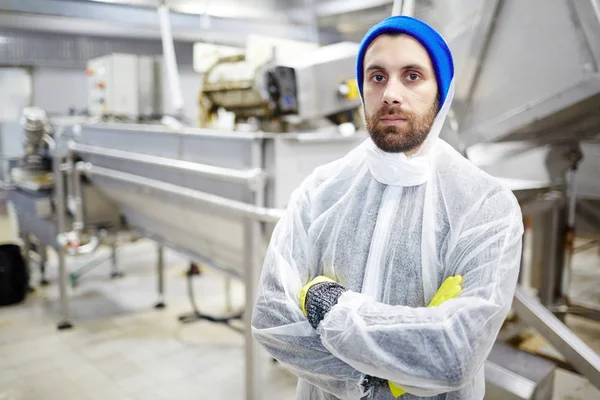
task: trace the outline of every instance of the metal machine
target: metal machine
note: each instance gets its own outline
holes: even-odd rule
[[[304,131],[323,127],[324,120],[335,126],[345,123],[361,124],[356,112],[361,104],[355,78],[355,62],[359,47],[357,43],[343,42],[317,48],[311,44],[254,37],[249,39],[246,52],[217,58],[204,72],[204,82],[199,98],[201,110],[201,126],[210,126],[210,122],[220,108],[234,113],[237,123],[254,121],[254,129],[277,132]]]
[[[246,288],[245,318],[250,318],[263,255],[273,227],[286,206],[292,192],[316,167],[341,157],[365,139],[365,133],[356,131],[352,121],[337,116],[356,111],[360,102],[351,88],[339,90],[352,76],[356,47],[341,43],[307,63],[278,62],[267,69],[278,86],[277,106],[263,116],[253,111],[252,115],[261,119],[258,128],[267,128],[286,118],[296,118],[293,124],[296,128],[320,118],[327,122],[318,124],[322,129],[299,132],[286,128],[272,130],[277,132],[185,128],[152,124],[102,122],[95,118],[77,122],[49,121],[41,112],[21,127],[32,154],[51,155],[41,170],[53,179],[44,187],[28,187],[22,182],[13,184],[8,196],[17,212],[19,226],[27,254],[34,244],[44,264],[46,246],[52,247],[59,255],[61,329],[71,327],[67,283],[69,278],[65,255],[90,254],[103,243],[115,247],[121,237],[146,237],[158,242],[158,306],[164,306],[163,296],[164,265],[162,247],[169,247],[185,255],[191,260],[221,271],[227,276],[244,280]],[[118,114],[133,116],[140,105],[130,98],[119,109],[120,103],[112,103],[118,90],[91,84],[90,97],[102,113],[115,118]],[[246,329],[247,374],[246,398],[260,399],[260,358],[250,330]],[[223,87],[218,91],[205,88],[204,94],[244,117],[244,97],[234,97],[240,93],[239,85],[233,85],[227,90]],[[260,83],[260,76],[251,84],[267,94],[273,81]],[[92,63],[97,69],[106,68],[102,76],[113,76],[117,73],[105,64]],[[311,101],[318,94],[323,98],[316,109]],[[138,92],[134,84],[126,94],[135,98]],[[338,129],[346,122],[352,123],[352,130]],[[43,134],[34,135],[38,126],[45,127]],[[46,140],[40,146],[40,135]],[[108,102],[98,106],[105,97]]]
[[[570,296],[569,289],[574,235],[599,238],[600,232],[600,184],[597,175],[600,165],[597,142],[600,138],[600,122],[598,108],[600,101],[600,9],[597,1],[544,1],[488,0],[490,1],[415,2],[414,14],[428,22],[445,35],[453,52],[456,66],[456,95],[448,125],[443,135],[477,165],[493,175],[504,179],[518,197],[527,225],[532,225],[530,262],[523,263],[514,309],[518,318],[526,325],[534,328],[557,349],[576,370],[600,388],[600,357],[576,337],[562,322],[566,313],[600,319],[599,305],[579,304]],[[486,369],[490,399],[516,399],[549,398],[546,388],[552,384],[547,373],[552,366],[540,364],[539,358],[529,354],[512,354],[507,349],[490,353]],[[536,293],[539,300],[530,294]]]
[[[112,54],[89,60],[86,72],[88,76],[88,108],[90,116],[103,117],[108,117],[135,120],[153,119],[162,114],[162,106],[161,75],[162,67],[161,60],[152,57],[127,54]]]
[[[272,230],[293,191],[314,168],[342,156],[366,138],[364,132],[354,132],[361,123],[357,115],[360,103],[354,78],[354,63],[358,47],[347,43],[320,48],[286,43],[266,47],[270,50],[221,57],[204,71],[204,85],[200,94],[201,124],[205,129],[185,128],[175,129],[156,124],[102,123],[89,121],[61,126],[48,124],[39,115],[24,125],[32,155],[51,156],[52,180],[47,188],[15,184],[8,197],[19,211],[19,224],[27,246],[30,237],[56,249],[60,256],[61,327],[71,327],[66,286],[67,272],[64,254],[90,251],[119,233],[132,231],[159,243],[158,259],[159,295],[162,303],[163,271],[162,246],[169,247],[228,275],[244,280],[246,288],[246,319],[250,316],[264,252]],[[595,107],[600,91],[598,71],[600,23],[597,1],[494,1],[477,2],[475,22],[462,31],[453,19],[450,2],[432,1],[415,11],[450,37],[460,75],[454,114],[445,133],[454,135],[462,151],[478,143],[505,139],[525,141],[529,149],[544,143],[575,142],[596,137],[600,131]],[[521,321],[541,332],[579,372],[600,388],[600,358],[569,330],[548,308],[556,299],[565,252],[562,220],[569,220],[565,205],[564,185],[552,185],[549,179],[508,175],[506,181],[516,195],[525,215],[553,212],[552,227],[541,242],[547,258],[542,260],[541,302],[519,287],[513,307]],[[509,350],[499,341],[485,365],[490,398],[546,399],[555,365],[528,354]],[[246,329],[246,399],[261,399],[259,349]],[[99,106],[104,91],[95,85],[90,91],[97,110],[132,115],[145,114],[138,106],[119,108]],[[560,162],[551,162],[561,177],[581,161],[576,152],[558,152]],[[208,129],[221,110],[234,112],[238,130]],[[543,18],[529,19],[525,36],[521,30],[522,19],[542,14]],[[555,46],[563,38],[578,46]],[[126,94],[137,96],[138,88],[131,87]],[[504,155],[498,161],[506,166]],[[516,155],[514,147],[507,154]]]
[[[471,159],[494,176],[531,181],[534,187],[542,183],[556,200],[551,211],[531,214],[535,230],[534,263],[539,278],[536,283],[543,303],[557,313],[572,313],[600,319],[600,310],[572,303],[568,293],[570,260],[575,232],[582,236],[600,237],[600,184],[595,173],[599,169],[600,114],[598,110],[600,98],[600,8],[596,0],[548,2],[537,0],[524,3],[512,0],[445,3],[436,2],[417,10],[417,14],[434,25],[450,38],[450,45],[455,55],[458,72],[453,126],[446,131],[454,131],[453,141]],[[549,247],[555,249],[554,253],[547,252]]]

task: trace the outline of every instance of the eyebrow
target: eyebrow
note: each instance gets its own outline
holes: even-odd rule
[[[408,70],[412,69],[420,71],[428,71],[428,69],[423,66],[419,64],[410,64],[403,67],[401,68],[404,70]],[[376,64],[371,64],[373,65],[369,65],[366,69],[365,72],[367,72],[375,70],[381,70],[385,71],[386,70],[383,66]]]

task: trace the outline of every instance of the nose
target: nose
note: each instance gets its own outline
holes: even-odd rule
[[[383,102],[389,106],[395,105],[402,105],[403,101],[403,86],[401,82],[399,82],[395,79],[390,79],[387,84],[385,90],[383,94]]]

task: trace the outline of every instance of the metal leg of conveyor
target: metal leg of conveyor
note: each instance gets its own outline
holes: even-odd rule
[[[246,265],[244,279],[245,277],[245,329],[246,373],[246,400],[257,400],[261,399],[261,385],[262,381],[261,366],[261,349],[258,343],[253,338],[251,325],[253,306],[254,308],[256,290],[259,283],[261,268],[261,264],[259,260],[260,230],[260,222],[255,220],[247,219],[245,225],[244,240]]]
[[[117,247],[116,243],[111,245],[111,278],[119,278],[124,276],[124,274],[120,271],[119,270],[118,266],[117,251]]]
[[[588,379],[594,385],[600,389],[600,356],[579,338],[550,311],[534,297],[528,294],[519,287],[516,290],[513,306],[520,319],[538,332],[571,363],[576,370]]]
[[[225,277],[225,297],[226,311],[228,312],[232,312],[233,310],[231,294],[231,278],[229,277]]]
[[[49,284],[49,282],[47,279],[46,274],[46,270],[48,259],[48,250],[46,245],[42,243],[40,243],[38,247],[38,249],[40,257],[40,275],[41,273],[40,284],[41,286],[45,286]]]
[[[156,304],[154,308],[161,309],[165,307],[164,296],[164,250],[163,246],[159,244],[157,248],[157,255],[158,289],[158,300]]]
[[[63,157],[54,153],[53,160],[53,172],[55,179],[55,186],[54,191],[55,197],[57,232],[59,234],[65,232],[66,222],[66,205],[65,192],[64,177],[62,165],[62,161]],[[67,286],[68,274],[64,252],[57,236],[55,247],[58,256],[59,268],[59,280],[61,319],[57,326],[59,330],[71,328],[69,302],[67,291]]]
[[[64,253],[61,249],[57,249],[59,266],[59,288],[60,294],[61,320],[57,326],[59,330],[67,329],[72,327],[70,320],[70,314],[69,301],[67,291],[67,270],[65,257]]]
[[[31,276],[31,258],[30,253],[32,249],[32,244],[30,239],[29,234],[25,233],[21,237],[23,244],[23,255],[24,259],[25,267],[29,276]],[[29,292],[34,290],[32,289],[30,280],[27,284]]]

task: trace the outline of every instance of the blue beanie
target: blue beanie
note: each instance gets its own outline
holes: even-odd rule
[[[363,62],[366,51],[370,44],[379,36],[386,33],[406,34],[413,37],[421,43],[429,53],[436,75],[440,97],[440,108],[445,102],[451,82],[454,76],[454,66],[451,52],[442,36],[430,26],[419,20],[408,16],[392,16],[382,21],[370,29],[364,37],[360,47],[357,59],[357,81],[361,98],[363,97],[363,91],[364,67]]]

